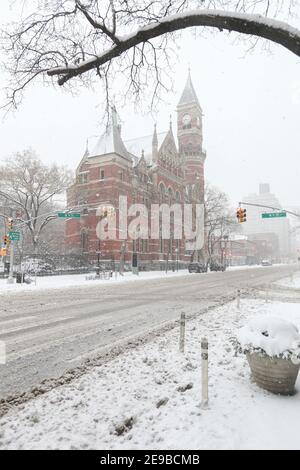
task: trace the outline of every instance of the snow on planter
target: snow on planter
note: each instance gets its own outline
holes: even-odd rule
[[[252,319],[247,325],[238,330],[237,338],[241,349],[244,352],[261,352],[273,357],[291,358],[291,356],[300,358],[300,336],[297,327],[291,322],[275,317],[268,315]]]
[[[273,393],[285,395],[293,395],[295,391],[295,386],[300,364],[300,336],[297,328],[293,323],[271,316],[264,316],[252,320],[245,326],[238,331],[237,338],[237,346],[240,352],[245,353],[251,370],[252,379],[260,387]]]

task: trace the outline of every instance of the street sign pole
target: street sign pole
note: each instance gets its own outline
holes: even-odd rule
[[[14,243],[12,240],[10,247],[10,260],[9,275],[7,283],[9,284],[13,284],[14,280],[13,279],[13,272],[14,254]]]

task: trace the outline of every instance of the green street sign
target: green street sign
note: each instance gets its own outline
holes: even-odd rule
[[[20,232],[18,232],[10,231],[8,235],[9,235],[9,239],[12,241],[20,241],[21,236]]]
[[[271,213],[263,213],[262,216],[263,219],[272,218],[280,218],[288,216],[286,212],[273,212]]]
[[[58,215],[59,218],[80,218],[81,216],[81,214],[79,213],[71,213],[59,212]]]

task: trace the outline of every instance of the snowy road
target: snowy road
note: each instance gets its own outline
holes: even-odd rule
[[[0,385],[0,398],[21,394],[33,389],[47,379],[59,378],[68,371],[84,364],[90,359],[103,356],[113,346],[127,344],[132,338],[144,335],[155,329],[160,329],[178,318],[182,311],[191,316],[200,313],[210,307],[226,301],[236,294],[237,288],[246,289],[273,282],[285,276],[297,267],[291,266],[273,267],[230,271],[223,273],[193,274],[160,279],[148,279],[147,281],[127,282],[86,287],[74,287],[32,292],[12,292],[1,296],[0,315],[0,340],[5,341],[7,350],[7,365],[0,365],[1,380]]]

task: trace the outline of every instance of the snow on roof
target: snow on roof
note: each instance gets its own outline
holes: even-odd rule
[[[152,146],[153,134],[125,141],[126,147],[130,153],[139,159],[141,156],[143,150],[144,154],[147,163],[152,164]],[[157,133],[158,145],[158,149],[160,148],[164,140],[168,133],[168,132],[163,132]]]
[[[270,356],[280,356],[293,351],[298,355],[300,355],[300,336],[297,327],[291,322],[269,315],[265,315],[258,318],[254,318],[245,326],[238,330],[237,338],[243,350],[254,350],[256,349],[265,351]]]
[[[90,157],[95,156],[99,156],[112,153],[115,153],[127,159],[130,159],[130,156],[123,141],[121,137],[120,130],[120,126],[118,125],[117,114],[115,108],[113,108],[112,113],[112,119],[106,131],[99,139],[96,145],[90,155]]]

